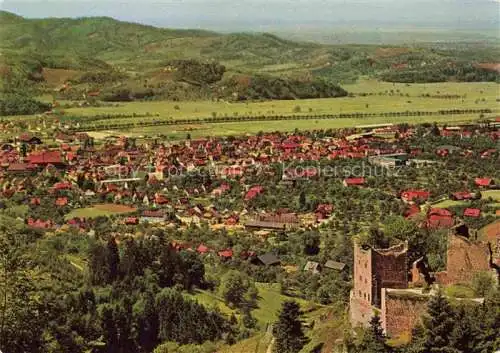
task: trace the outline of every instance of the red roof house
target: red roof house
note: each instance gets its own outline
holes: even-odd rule
[[[430,212],[429,210],[429,215],[436,215],[444,217],[451,217],[453,216],[452,212],[446,209],[442,208],[431,208]]]
[[[218,255],[219,257],[224,259],[228,259],[232,258],[233,254],[233,250],[231,249],[228,249],[220,251],[219,250]]]
[[[430,192],[423,190],[406,190],[401,193],[401,199],[406,202],[411,202],[417,200],[427,200],[430,196]]]
[[[65,206],[68,204],[68,200],[67,197],[61,197],[56,199],[55,204],[57,206]]]
[[[449,216],[444,216],[435,214],[428,216],[428,226],[431,228],[449,228],[453,226],[454,222],[453,217]]]
[[[200,254],[206,254],[209,250],[209,248],[203,244],[201,244],[197,247],[196,251]]]
[[[124,223],[127,225],[137,225],[139,223],[139,219],[136,217],[126,217]]]
[[[491,178],[475,178],[475,183],[477,186],[484,187],[488,187],[494,185],[494,180]]]
[[[472,208],[468,208],[464,210],[464,214],[463,215],[467,217],[471,217],[475,218],[479,217],[481,212],[480,209]]]
[[[420,213],[420,209],[417,205],[413,204],[411,204],[407,210],[404,213],[405,218],[410,218]]]
[[[30,217],[27,222],[29,227],[33,228],[42,229],[50,229],[54,227],[54,225],[52,221],[50,220],[45,221],[38,219],[36,219],[36,220]]]
[[[245,195],[245,199],[246,201],[250,200],[254,198],[258,195],[262,193],[264,189],[262,186],[257,185],[250,188]]]
[[[361,177],[357,178],[345,178],[343,182],[344,186],[360,186],[365,184],[365,179],[364,177]]]
[[[54,184],[53,187],[54,190],[67,190],[72,188],[72,184],[68,182],[58,182]]]
[[[62,156],[60,151],[43,151],[45,152],[34,153],[30,154],[26,159],[32,164],[37,165],[42,165],[44,166],[49,164],[56,165],[64,165],[65,163]]]
[[[15,173],[30,173],[36,170],[37,166],[33,164],[25,163],[10,163],[8,168],[7,169],[8,172]]]
[[[469,200],[474,198],[474,196],[472,193],[468,192],[456,192],[452,194],[452,199],[457,200]]]

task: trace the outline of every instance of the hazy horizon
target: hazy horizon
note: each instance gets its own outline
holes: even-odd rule
[[[29,18],[106,16],[121,20],[162,27],[177,28],[194,28],[227,32],[242,31],[273,32],[289,38],[319,40],[325,42],[349,42],[351,37],[359,41],[354,34],[362,32],[371,37],[370,41],[384,41],[394,42],[398,40],[398,32],[422,32],[425,39],[425,32],[434,31],[442,35],[460,38],[461,32],[477,32],[477,39],[500,38],[499,2],[490,0],[353,0],[262,0],[233,2],[228,0],[201,1],[197,0],[146,0],[142,1],[98,0],[3,0],[0,7],[4,10]],[[332,35],[332,30],[343,32],[343,35]]]

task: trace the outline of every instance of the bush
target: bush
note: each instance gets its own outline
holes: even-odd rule
[[[480,272],[475,274],[472,281],[472,285],[474,292],[476,296],[483,297],[494,288],[494,281],[493,277],[490,273],[486,272]]]

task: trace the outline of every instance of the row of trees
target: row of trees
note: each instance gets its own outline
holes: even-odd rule
[[[201,119],[153,119],[148,121],[122,122],[111,122],[107,124],[93,125],[86,124],[75,129],[78,131],[95,131],[109,129],[124,129],[143,126],[156,126],[173,125],[196,124],[223,122],[265,121],[294,120],[311,120],[353,118],[388,117],[412,117],[440,115],[488,114],[491,113],[491,109],[455,109],[451,110],[425,111],[381,112],[383,113],[347,113],[335,114],[313,115],[309,114],[297,115],[279,115],[233,116],[226,116],[220,117],[214,116]],[[115,116],[111,117],[106,117],[102,119],[91,119],[96,121],[105,120],[112,120],[122,116]]]
[[[414,83],[445,82],[451,80],[463,82],[500,82],[500,75],[497,71],[476,67],[471,64],[453,66],[440,63],[441,64],[431,67],[426,67],[415,69],[391,70],[380,75],[380,78],[384,81],[393,82]]]
[[[143,276],[149,269],[156,277],[159,287],[171,287],[177,284],[185,289],[189,290],[196,286],[202,286],[204,282],[205,269],[202,261],[195,252],[185,251],[178,252],[169,244],[161,240],[146,240],[136,241],[132,238],[125,240],[122,248],[121,255],[115,240],[112,236],[105,245],[98,241],[91,244],[89,254],[89,276],[91,284],[101,286],[117,282],[132,283],[135,277]]]

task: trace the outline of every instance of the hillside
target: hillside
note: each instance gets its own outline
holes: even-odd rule
[[[394,46],[350,45],[329,45],[287,40],[268,33],[244,33],[222,34],[208,31],[167,29],[119,21],[107,17],[27,19],[4,11],[0,13],[0,49],[2,53],[0,73],[4,78],[4,91],[9,91],[13,81],[23,89],[28,87],[42,93],[55,93],[55,99],[85,100],[88,92],[99,92],[95,95],[99,100],[120,101],[151,99],[160,100],[212,99],[234,100],[319,98],[343,96],[348,94],[337,85],[354,82],[361,77],[369,77],[390,82],[498,81],[500,76],[494,64],[500,56],[499,47],[477,43]]]

